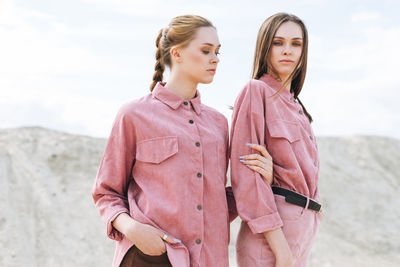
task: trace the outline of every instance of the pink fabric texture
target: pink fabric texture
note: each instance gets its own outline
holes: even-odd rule
[[[306,267],[315,238],[319,228],[321,218],[321,214],[286,202],[283,196],[275,195],[276,205],[283,224],[282,230],[291,249],[294,260],[294,267]],[[253,234],[247,224],[242,222],[237,239],[236,250],[237,263],[239,267],[259,266],[268,267],[275,267],[275,257],[266,240],[262,234]]]
[[[215,110],[202,104],[199,93],[192,100],[186,100],[164,88],[163,83],[158,83],[151,94],[123,106],[116,117],[97,176],[92,193],[96,205],[104,222],[106,223],[108,236],[118,242],[112,266],[118,266],[126,252],[133,244],[112,226],[112,222],[120,213],[125,212],[137,221],[151,225],[176,238],[182,240],[181,244],[171,245],[166,243],[168,256],[172,265],[177,267],[198,266],[228,266],[229,220],[235,218],[235,205],[232,192],[225,188],[227,180],[226,174],[228,162],[228,125],[225,117]],[[232,212],[231,217],[228,211],[227,195],[229,202],[229,208]]]
[[[244,222],[237,240],[238,255],[242,256],[250,252],[245,258],[259,259],[264,258],[258,254],[267,246],[261,233],[282,227],[288,239],[292,239],[292,235],[298,234],[294,239],[299,239],[306,227],[312,227],[313,231],[318,228],[314,217],[319,218],[315,212],[306,210],[303,221],[289,225],[288,220],[282,215],[301,208],[290,204],[277,202],[270,186],[259,174],[250,170],[239,161],[239,156],[254,153],[245,143],[251,143],[264,145],[273,159],[274,185],[291,190],[318,201],[318,182],[319,162],[317,144],[310,123],[301,106],[294,98],[293,94],[286,90],[276,93],[280,88],[281,84],[269,75],[264,75],[258,80],[250,80],[236,99],[233,113],[231,131],[231,172],[232,186],[236,201],[238,213]],[[259,266],[244,260],[239,266]],[[253,249],[258,246],[258,250],[242,250],[248,243]],[[303,240],[305,246],[309,241]],[[299,227],[295,231],[293,227]],[[287,212],[286,208],[292,210]]]

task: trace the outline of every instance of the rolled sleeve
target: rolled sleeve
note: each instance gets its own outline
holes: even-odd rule
[[[116,217],[122,213],[128,213],[129,215],[129,211],[126,209],[121,209],[123,210],[118,210],[113,213],[115,214],[112,214],[106,224],[107,230],[107,235],[110,239],[118,241],[121,241],[123,238],[123,234],[114,228],[112,224]]]
[[[107,228],[107,234],[111,239],[120,240],[124,237],[113,227],[112,223],[118,215],[125,212],[129,214],[129,208],[127,196],[127,191],[130,181],[133,179],[131,173],[134,162],[135,154],[135,131],[132,119],[130,117],[127,109],[123,107],[118,113],[114,122],[110,136],[107,142],[106,148],[102,159],[92,191],[92,196],[95,204],[99,211],[101,217]]]
[[[273,193],[271,188],[267,181],[258,173],[250,169],[240,162],[239,156],[247,155],[255,152],[245,144],[250,143],[265,145],[265,107],[262,89],[258,81],[251,80],[245,87],[239,95],[235,103],[232,120],[231,133],[231,173],[232,187],[236,202],[237,211],[242,220],[248,223],[249,227],[253,233],[259,233],[272,230],[282,226],[283,224],[277,210]]]
[[[275,229],[281,227],[283,224],[278,212],[274,212],[274,213],[268,215],[262,216],[252,220],[248,221],[248,225],[252,233],[261,233]]]

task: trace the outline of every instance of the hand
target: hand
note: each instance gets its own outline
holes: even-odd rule
[[[250,147],[255,150],[259,151],[262,154],[253,154],[242,156],[239,157],[241,162],[254,171],[255,171],[262,175],[265,180],[271,185],[273,181],[273,163],[272,158],[264,146],[256,144],[246,144]]]
[[[115,228],[121,232],[131,241],[135,244],[135,246],[145,254],[152,256],[160,255],[164,253],[166,250],[165,244],[163,239],[164,233],[160,230],[150,225],[140,223],[134,220],[126,213],[122,213],[115,219],[113,224]],[[172,244],[181,243],[181,241],[170,236],[168,236],[164,241]]]

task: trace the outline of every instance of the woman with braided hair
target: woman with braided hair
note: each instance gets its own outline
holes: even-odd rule
[[[107,227],[108,236],[118,242],[112,266],[169,266],[182,267],[197,266],[201,267],[228,266],[229,223],[236,215],[233,196],[225,187],[227,181],[226,174],[228,163],[228,126],[226,118],[215,110],[201,103],[200,95],[196,88],[199,83],[212,83],[216,71],[220,46],[215,27],[207,20],[199,16],[188,15],[173,18],[168,27],[161,30],[156,40],[156,62],[150,94],[129,103],[121,108],[115,120],[98,173],[92,193],[94,200]],[[264,156],[248,166],[266,177],[270,177],[270,163]],[[165,65],[171,69],[167,83],[162,82]],[[265,148],[256,148],[264,154]]]

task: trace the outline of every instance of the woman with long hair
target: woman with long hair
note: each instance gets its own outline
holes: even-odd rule
[[[307,63],[308,35],[305,25],[298,17],[284,13],[278,13],[268,18],[262,25],[258,34],[255,53],[252,78],[245,86],[237,98],[234,107],[231,131],[231,177],[238,213],[242,220],[236,246],[238,266],[306,266],[314,239],[319,228],[321,207],[319,203],[318,184],[319,161],[316,140],[310,125],[312,118],[300,100],[299,95],[302,89],[306,73]],[[252,157],[246,156],[251,150],[247,143],[265,146],[273,163],[273,182],[271,187],[264,179],[258,179],[259,174],[250,170],[244,166],[252,162]]]
[[[99,169],[92,193],[96,205],[104,222],[106,223],[108,236],[117,241],[117,245],[112,266],[135,266],[144,267],[167,266],[181,267],[196,266],[228,266],[229,223],[235,216],[235,210],[232,194],[226,191],[226,174],[228,163],[228,126],[226,118],[215,110],[201,103],[200,96],[197,87],[199,83],[212,83],[219,60],[220,43],[214,26],[206,19],[199,16],[187,15],[175,17],[168,26],[160,30],[156,40],[156,62],[150,94],[124,105],[117,114]],[[255,168],[264,176],[269,177],[264,157],[256,163],[249,164],[249,168]],[[167,83],[163,82],[163,74],[166,66],[170,67],[170,73]],[[266,149],[258,149],[265,154]],[[228,210],[227,195],[230,203]]]

